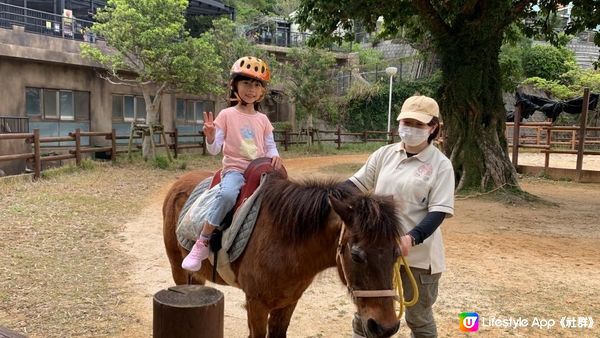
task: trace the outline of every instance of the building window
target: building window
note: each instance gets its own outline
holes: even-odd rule
[[[82,91],[64,90],[41,88],[31,88],[29,86],[26,90],[26,112],[27,116],[35,120],[42,120],[89,121],[90,117],[90,93]]]
[[[41,116],[41,88],[26,88],[26,108],[27,116],[32,117],[37,117]]]
[[[144,122],[146,119],[146,106],[144,98],[141,96],[125,95],[113,94],[112,99],[112,116],[114,121],[135,121]]]
[[[214,112],[214,101],[190,100],[180,99],[176,99],[176,117],[178,123],[193,124],[201,124],[203,121],[203,112]]]

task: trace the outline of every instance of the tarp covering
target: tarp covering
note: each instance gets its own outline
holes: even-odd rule
[[[583,102],[583,97],[581,97],[566,101],[554,101],[546,98],[529,95],[517,92],[515,95],[516,99],[515,106],[521,105],[521,121],[528,118],[536,111],[540,111],[544,113],[546,117],[552,119],[553,123],[563,111],[570,114],[577,114],[581,113]],[[588,108],[590,110],[594,110],[597,106],[600,94],[595,93],[591,93]],[[507,114],[507,122],[514,122],[514,112],[510,110]]]

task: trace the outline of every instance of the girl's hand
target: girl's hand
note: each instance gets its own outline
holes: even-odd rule
[[[204,135],[206,136],[207,143],[211,144],[215,141],[216,128],[214,124],[214,120],[213,113],[211,112],[203,112],[204,123],[203,128]]]
[[[282,166],[282,159],[278,156],[274,156],[271,160],[271,164],[274,169],[279,170]]]

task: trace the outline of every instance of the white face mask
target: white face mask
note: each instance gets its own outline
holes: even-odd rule
[[[430,134],[429,128],[424,129],[411,127],[400,125],[398,129],[399,135],[404,143],[409,146],[417,146],[427,141]]]

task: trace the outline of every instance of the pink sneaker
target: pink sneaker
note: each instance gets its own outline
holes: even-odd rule
[[[203,260],[207,258],[209,254],[209,248],[202,239],[198,239],[190,252],[185,258],[182,263],[182,268],[183,268],[189,271],[195,272],[200,270]]]

